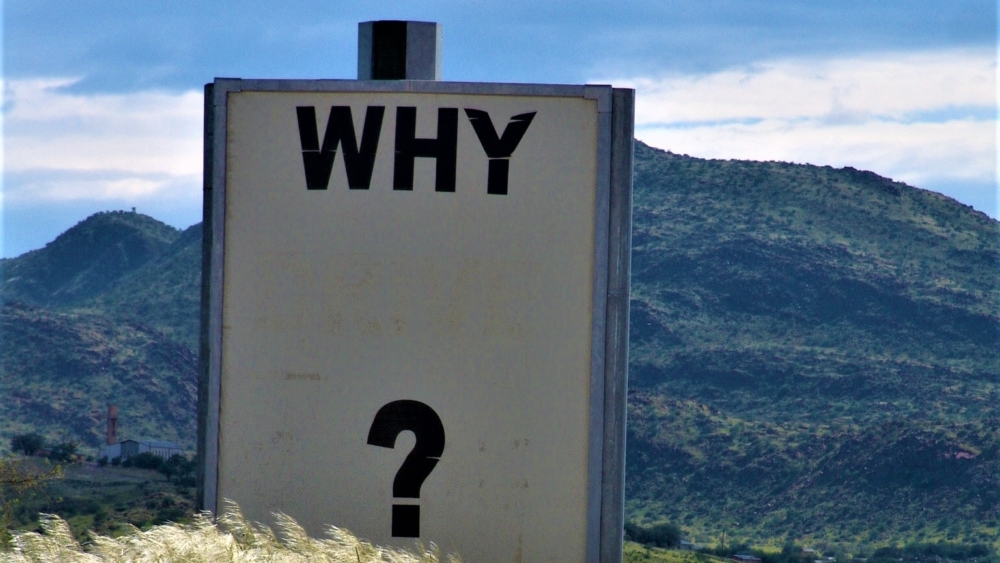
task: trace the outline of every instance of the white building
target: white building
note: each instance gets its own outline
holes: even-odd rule
[[[144,440],[122,440],[124,441],[109,445],[99,451],[96,459],[106,458],[110,461],[116,458],[120,458],[123,461],[129,458],[145,452],[151,453],[165,460],[170,458],[171,456],[184,453],[181,447],[171,442],[166,441]]]

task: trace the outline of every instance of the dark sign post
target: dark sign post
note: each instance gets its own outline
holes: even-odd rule
[[[200,504],[214,513],[225,499],[236,501],[250,518],[267,522],[277,510],[292,516],[315,535],[332,523],[378,543],[405,545],[417,538],[474,560],[619,562],[622,546],[633,113],[633,91],[605,86],[457,83],[440,79],[440,25],[420,22],[367,22],[359,25],[359,80],[217,80],[206,87],[205,253],[199,418]]]

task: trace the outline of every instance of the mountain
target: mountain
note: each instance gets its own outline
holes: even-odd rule
[[[148,216],[121,211],[97,213],[82,221],[42,248],[12,259],[3,259],[3,300],[14,300],[43,307],[60,307],[71,306],[105,291],[125,275],[136,270],[162,254],[178,236],[177,230]]]
[[[863,171],[772,162],[701,160],[637,145],[635,163],[627,493],[629,512],[636,518],[671,520],[684,526],[701,541],[717,540],[725,530],[730,538],[801,537],[844,543],[936,539],[995,542],[1000,489],[998,383],[1000,371],[1000,228],[996,221],[953,200]]]
[[[700,543],[746,541],[779,544],[787,539],[844,546],[939,540],[998,544],[1000,517],[1000,223],[944,196],[858,170],[771,162],[705,160],[636,145],[635,160],[629,407],[626,484],[628,517],[642,522],[673,521]],[[115,212],[91,216],[42,249],[1,262],[3,287],[0,393],[18,399],[0,404],[0,435],[31,428],[75,433],[92,443],[104,427],[95,412],[114,400],[139,431],[192,444],[195,414],[193,394],[200,280],[201,225],[181,231],[139,214]]]
[[[150,217],[133,212],[113,211],[95,214],[82,221],[42,248],[11,259],[0,260],[3,283],[0,290],[1,299],[58,311],[85,311],[118,319],[137,321],[155,328],[197,351],[200,300],[202,227],[200,223],[181,231]]]

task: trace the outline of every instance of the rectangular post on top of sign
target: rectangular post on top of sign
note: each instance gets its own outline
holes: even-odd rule
[[[219,79],[205,87],[205,232],[199,413],[200,507],[215,512],[229,498],[252,519],[269,523],[274,512],[288,513],[314,535],[335,524],[379,544],[409,546],[416,539],[472,560],[620,562],[622,543],[634,92],[609,86],[440,82],[440,25],[421,22],[367,22],[359,25],[359,80],[273,80]]]

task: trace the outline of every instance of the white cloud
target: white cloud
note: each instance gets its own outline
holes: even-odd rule
[[[705,75],[615,80],[614,84],[629,85],[637,89],[637,124],[641,126],[741,119],[813,119],[839,121],[845,116],[853,116],[855,120],[873,118],[903,120],[916,113],[966,106],[994,106],[996,99],[996,59],[994,50],[951,50],[938,52],[887,54],[854,58],[793,60],[762,63],[749,68],[729,70]]]
[[[95,174],[58,171],[53,173],[39,170],[30,170],[24,173],[11,173],[5,184],[2,200],[5,205],[29,205],[42,202],[56,203],[61,202],[88,201],[94,202],[103,201],[118,204],[124,202],[175,206],[189,204],[201,204],[199,184],[202,175],[137,175],[120,172],[109,173],[99,172]]]
[[[781,60],[708,74],[626,78],[605,81],[637,89],[636,136],[650,145],[702,157],[792,161],[863,168],[916,185],[946,186],[949,181],[994,185],[997,167],[996,106],[996,53],[992,50],[948,50],[931,52],[881,54],[848,58]],[[200,206],[202,91],[174,92],[147,91],[121,94],[79,94],[67,90],[73,79],[28,79],[5,81],[3,113],[4,201],[9,204],[46,201],[101,200],[189,200],[189,206]]]
[[[202,93],[198,91],[175,93],[151,91],[122,94],[78,94],[65,90],[75,81],[68,79],[7,80],[4,85],[4,173],[20,178],[17,183],[5,182],[5,202],[88,200],[166,197],[170,199],[185,197],[200,203],[199,179],[202,165]],[[189,193],[166,193],[177,188],[178,182],[194,186]]]
[[[996,53],[992,50],[949,50],[932,52],[892,53],[847,58],[783,60],[708,74],[616,79],[612,83],[636,88],[636,137],[654,146],[699,157],[789,161],[867,169],[916,185],[947,185],[948,181],[994,185],[997,167],[996,112]],[[996,207],[982,210],[996,215]]]

